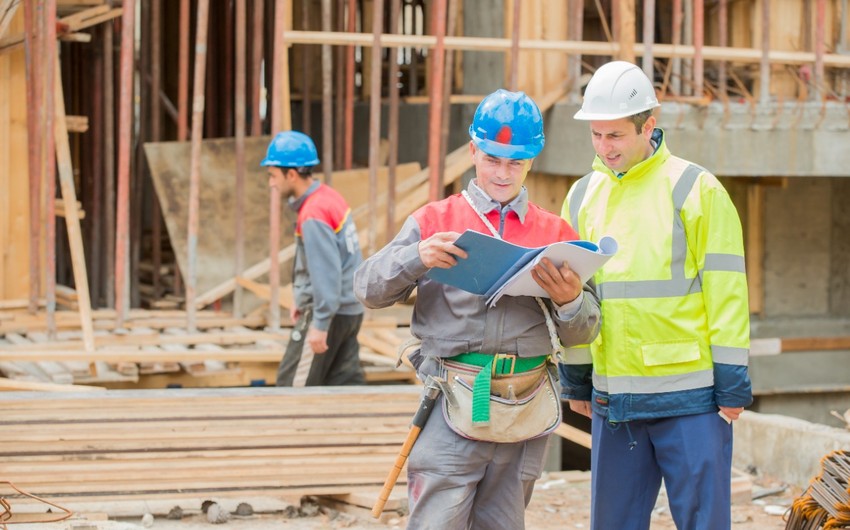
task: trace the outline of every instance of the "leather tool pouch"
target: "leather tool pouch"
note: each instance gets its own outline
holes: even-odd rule
[[[473,382],[481,368],[449,361],[443,361],[445,377],[452,395],[443,396],[443,413],[448,425],[459,435],[472,440],[505,443],[521,442],[547,435],[559,426],[562,419],[561,406],[553,375],[549,369],[550,363],[546,362],[538,368],[522,373],[503,376],[494,376],[491,381],[490,410],[490,422],[472,422]]]

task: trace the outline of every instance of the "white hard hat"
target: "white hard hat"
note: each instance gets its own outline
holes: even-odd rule
[[[585,90],[582,107],[573,117],[578,120],[614,120],[634,115],[660,106],[657,99],[654,88],[651,82],[640,68],[631,63],[623,61],[612,61],[601,66],[591,78]]]

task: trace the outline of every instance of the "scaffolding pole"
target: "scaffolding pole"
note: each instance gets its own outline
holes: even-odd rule
[[[118,171],[115,260],[115,302],[117,326],[122,327],[129,308],[129,283],[128,272],[130,197],[130,180],[131,144],[133,116],[133,77],[135,10],[135,0],[124,0],[121,24],[120,84],[119,109]]]
[[[430,185],[429,200],[433,202],[442,199],[442,179],[439,170],[440,166],[441,120],[442,116],[443,96],[444,59],[445,57],[444,40],[446,29],[446,22],[447,0],[436,0],[433,9],[434,34],[436,38],[436,45],[433,50],[431,83],[430,84],[429,131],[429,154],[428,158],[430,171]]]

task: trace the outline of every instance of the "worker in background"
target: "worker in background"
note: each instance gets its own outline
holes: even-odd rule
[[[352,285],[354,271],[363,261],[356,228],[350,216],[350,209],[344,198],[335,190],[312,177],[312,168],[319,164],[316,147],[310,137],[296,130],[277,133],[268,147],[266,157],[260,164],[268,169],[269,186],[272,193],[280,193],[297,214],[295,229],[296,249],[293,274],[294,307],[290,308],[290,315],[294,325],[285,354],[279,366],[276,385],[283,386],[354,385],[365,383],[359,360],[359,345],[357,336],[362,323],[364,309],[354,295]]]
[[[510,427],[518,433],[501,437],[497,427],[503,420],[492,394],[501,394],[506,409],[538,388],[547,403],[555,403],[556,421],[560,425],[560,406],[556,388],[544,393],[556,371],[549,360],[559,338],[566,345],[585,343],[595,337],[599,324],[599,309],[595,293],[565,264],[545,260],[534,268],[534,278],[551,298],[508,297],[489,308],[485,298],[434,281],[425,275],[432,268],[449,268],[468,255],[453,243],[467,229],[488,233],[519,245],[534,247],[577,238],[575,233],[563,219],[529,202],[523,182],[544,143],[543,122],[538,106],[524,93],[499,90],[482,99],[470,127],[470,154],[476,175],[464,192],[424,206],[408,217],[400,231],[389,244],[364,262],[355,275],[355,292],[367,307],[380,308],[406,299],[417,288],[410,332],[422,342],[409,358],[423,381],[430,375],[445,377],[453,390],[450,400],[444,393],[437,407],[444,409],[430,415],[410,453],[408,464],[409,530],[424,529],[457,530],[521,530],[535,480],[541,475],[549,431],[520,418]],[[451,403],[470,393],[483,397],[483,404],[454,408]],[[476,420],[476,409],[489,417]]]
[[[592,418],[592,528],[596,530],[647,530],[663,478],[676,527],[681,530],[722,530],[731,528],[730,491],[733,428],[731,424],[753,400],[748,370],[749,312],[741,222],[727,192],[710,171],[670,153],[665,132],[657,127],[653,109],[659,106],[653,85],[641,69],[631,63],[616,61],[600,66],[587,85],[582,105],[574,119],[589,121],[591,138],[596,153],[592,172],[572,185],[561,212],[584,239],[596,240],[608,234],[620,242],[619,252],[594,275],[603,314],[601,333],[584,356],[576,352],[562,368],[562,391],[572,410]]]

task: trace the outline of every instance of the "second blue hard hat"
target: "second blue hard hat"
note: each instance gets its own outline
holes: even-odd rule
[[[297,131],[284,131],[276,134],[270,143],[268,147],[265,159],[261,162],[261,166],[298,167],[314,166],[320,163],[315,145],[311,138],[305,134]]]
[[[527,159],[536,157],[543,148],[545,141],[542,114],[534,101],[523,92],[513,92],[500,89],[484,98],[478,106],[469,129],[469,135],[476,146],[489,155],[517,159]]]

